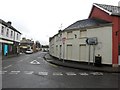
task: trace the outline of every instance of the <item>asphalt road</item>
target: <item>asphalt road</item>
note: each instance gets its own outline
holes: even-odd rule
[[[57,66],[49,63],[44,60],[43,57],[46,53],[44,52],[36,52],[38,53],[30,54],[23,54],[17,57],[10,58],[2,61],[2,71],[0,71],[0,74],[2,74],[2,87],[5,88],[118,88],[118,79],[120,82],[120,80],[117,73],[107,73],[99,72],[87,71],[76,69],[69,68],[65,67]]]

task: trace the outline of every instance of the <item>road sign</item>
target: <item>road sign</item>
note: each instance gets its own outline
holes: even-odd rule
[[[33,61],[29,63],[33,64],[37,64],[37,65],[41,63],[36,60],[33,60]]]

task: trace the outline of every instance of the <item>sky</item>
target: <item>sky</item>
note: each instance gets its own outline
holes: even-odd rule
[[[58,33],[58,30],[62,30],[78,20],[87,19],[91,10],[93,3],[95,3],[113,5],[117,6],[120,0],[0,0],[0,19],[1,19],[7,22],[7,21],[11,21],[12,22],[12,26],[22,33],[21,39],[23,37],[25,37],[31,39],[32,39],[35,41],[37,40],[43,45],[49,44],[49,37],[51,37]]]

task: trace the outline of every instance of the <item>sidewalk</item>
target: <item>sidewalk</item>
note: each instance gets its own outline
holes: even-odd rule
[[[93,66],[93,64],[88,65],[87,63],[83,63],[75,61],[71,61],[65,60],[63,63],[63,60],[58,60],[60,59],[51,56],[47,53],[44,57],[45,60],[50,63],[62,66],[66,67],[79,69],[86,70],[94,71],[98,72],[102,72],[115,73],[120,73],[120,67],[116,68],[114,66],[114,68],[111,66],[105,65],[99,66],[101,67]]]

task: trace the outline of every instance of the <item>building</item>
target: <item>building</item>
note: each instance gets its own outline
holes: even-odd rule
[[[116,6],[102,4],[98,4],[94,3],[89,16],[88,19],[82,20],[80,20],[72,24],[63,30],[58,32],[58,33],[49,39],[50,53],[51,55],[60,59],[76,61],[82,62],[86,62],[95,63],[95,56],[101,56],[102,58],[102,64],[112,65],[113,67],[117,67],[120,63],[119,55],[120,47],[120,7]]]
[[[20,42],[20,52],[24,52],[25,54],[25,51],[29,49],[33,49],[34,47],[34,41],[29,39],[23,38],[22,39]]]
[[[13,24],[9,21],[10,22],[6,22],[0,19],[0,53],[2,54],[3,58],[7,56],[14,55],[19,53],[19,45],[21,36],[21,32],[20,32],[14,28],[11,24]]]
[[[22,40],[20,42],[20,52],[24,52],[25,54],[26,50],[30,49],[34,50],[32,51],[35,52],[40,51],[41,45],[39,41],[35,41],[35,42],[32,40],[24,38],[22,38]]]

